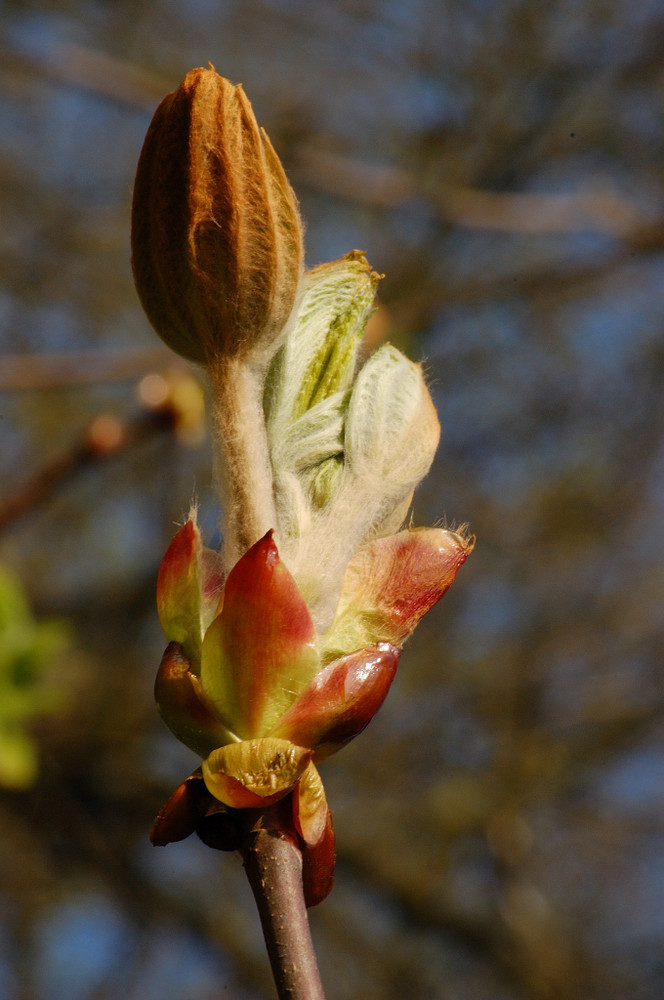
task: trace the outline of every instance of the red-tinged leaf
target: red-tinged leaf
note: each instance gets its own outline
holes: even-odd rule
[[[335,839],[331,815],[328,808],[325,827],[322,837],[314,846],[310,846],[305,843],[301,843],[302,858],[302,874],[305,903],[309,908],[317,905],[325,899],[333,887],[335,863]]]
[[[200,617],[201,591],[199,554],[201,547],[200,532],[194,520],[190,518],[173,538],[161,562],[157,583],[157,607],[162,627],[168,640],[179,642],[185,650],[187,655],[197,663],[200,659],[200,650],[202,639],[202,629]]]
[[[219,748],[212,752],[202,765],[202,774],[209,792],[220,801],[233,808],[258,808],[267,806],[284,797],[295,785],[308,765],[312,755],[310,750],[296,746],[285,740],[269,738],[239,742]]]
[[[404,531],[394,535],[374,540],[361,548],[348,565],[344,579],[342,593],[332,626],[323,638],[323,660],[328,661],[344,651],[379,641],[401,644],[412,632],[424,614],[432,608],[452,584],[459,569],[472,550],[474,541],[463,534],[444,529],[430,528]]]
[[[189,519],[173,538],[161,563],[157,584],[157,606],[162,627],[168,640],[180,642],[191,661],[195,672],[199,671],[202,641],[205,629],[217,612],[223,590],[224,577],[220,554],[203,547],[194,514]]]
[[[202,757],[206,757],[213,750],[237,739],[222,723],[212,705],[207,700],[202,691],[200,679],[193,673],[190,662],[179,643],[171,642],[165,650],[155,681],[155,697],[158,709],[163,720],[176,737]]]
[[[292,800],[293,804],[293,819],[299,835],[308,846],[312,847],[319,843],[325,832],[328,813],[329,812],[323,784],[318,771],[313,763],[309,763],[293,792]]]
[[[203,645],[201,676],[204,693],[214,704],[227,725],[243,739],[264,736],[314,676],[319,666],[315,630],[306,605],[292,576],[280,558],[270,531],[244,555],[230,572],[225,586],[223,608],[207,631]]]
[[[199,820],[205,813],[209,796],[199,770],[180,784],[157,815],[150,834],[151,843],[155,846],[161,846],[184,839],[193,833]]]
[[[379,643],[340,658],[324,667],[279,721],[272,734],[273,735],[316,750],[316,759],[320,759],[338,750],[362,731],[382,704],[394,677],[401,652],[400,648],[387,643]]]

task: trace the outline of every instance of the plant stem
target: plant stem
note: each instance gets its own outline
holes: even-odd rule
[[[292,821],[287,799],[247,817],[248,821],[242,851],[244,866],[256,900],[279,1000],[325,1000],[314,951],[302,887],[302,856],[292,834]]]
[[[263,376],[258,368],[242,360],[223,358],[208,367],[212,402],[212,416],[216,442],[217,473],[220,479],[225,511],[224,534],[224,559],[228,570],[232,567],[242,554],[271,528],[277,528],[272,486],[272,471],[262,405]]]

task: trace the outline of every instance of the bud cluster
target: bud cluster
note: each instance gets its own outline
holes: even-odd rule
[[[357,250],[338,261],[315,268],[306,274],[295,323],[269,369],[265,394],[266,423],[273,469],[277,525],[282,552],[305,594],[319,629],[329,625],[345,568],[355,551],[370,538],[396,531],[406,517],[414,489],[428,471],[438,443],[441,428],[420,368],[389,344],[383,346],[362,363],[362,336],[372,309],[378,277]]]
[[[224,815],[223,833],[212,846],[230,843],[227,820],[235,810],[263,807],[290,796],[294,831],[303,852],[306,900],[313,905],[330,890],[334,865],[334,834],[316,762],[341,748],[365,728],[387,694],[406,638],[451,584],[473,546],[466,534],[442,529],[402,530],[415,488],[429,470],[440,436],[438,419],[420,367],[387,343],[366,359],[361,346],[379,278],[359,251],[303,273],[302,231],[295,198],[267,136],[258,126],[245,93],[209,69],[194,69],[156,111],[139,162],[132,217],[133,268],[139,295],[151,323],[169,346],[208,372],[225,518],[223,554],[204,547],[193,511],[170,545],[158,576],[158,609],[168,644],[157,677],[155,692],[160,714],[176,736],[203,759],[162,810],[153,829],[153,842],[163,844],[196,830],[211,845],[209,818]]]

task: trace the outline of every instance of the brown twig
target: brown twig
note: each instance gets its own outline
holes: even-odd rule
[[[105,351],[99,349],[53,353],[0,355],[0,392],[30,391],[121,381],[132,381],[150,371],[181,364],[165,347]]]
[[[370,163],[326,150],[300,144],[293,156],[289,173],[295,180],[338,197],[385,209],[401,204],[409,198],[423,196],[429,200],[440,218],[461,227],[491,231],[543,234],[572,233],[583,231],[602,232],[626,239],[636,238],[643,231],[651,229],[651,222],[636,203],[606,184],[572,192],[522,192],[492,191],[436,181],[429,184],[412,172],[378,162]]]
[[[383,163],[370,163],[329,150],[301,143],[295,151],[290,166],[291,177],[318,190],[349,200],[386,209],[419,195],[428,198],[440,218],[465,228],[504,232],[556,234],[584,231],[607,233],[629,241],[655,238],[660,244],[662,227],[660,218],[654,226],[638,204],[610,186],[567,193],[501,192],[443,183],[426,184],[413,172]],[[5,42],[0,48],[0,57],[5,65],[94,93],[108,100],[150,112],[173,82],[99,50],[62,42],[55,46],[47,58],[33,59],[30,54],[14,50]]]
[[[171,429],[173,425],[173,414],[164,410],[141,413],[129,420],[123,420],[111,415],[101,414],[93,420],[78,438],[45,461],[29,478],[13,487],[8,494],[0,498],[0,532],[24,515],[49,499],[55,490],[67,482],[82,469],[108,459],[145,438]]]
[[[242,852],[244,865],[258,908],[279,1000],[325,1000],[312,941],[302,887],[302,856],[292,834],[292,820],[287,800],[283,800],[257,813],[247,811],[248,819]]]
[[[0,57],[4,68],[39,77],[95,94],[115,103],[152,113],[156,102],[160,100],[173,82],[139,66],[96,49],[62,41],[53,43],[48,53],[39,54],[29,47],[22,51],[4,38],[0,44]]]

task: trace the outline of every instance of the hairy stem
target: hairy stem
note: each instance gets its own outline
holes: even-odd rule
[[[263,378],[260,371],[245,362],[234,359],[221,359],[210,365],[209,372],[217,460],[225,511],[224,534],[224,559],[229,570],[244,552],[270,529],[277,527],[273,493],[272,473],[262,405]]]
[[[244,865],[258,908],[279,1000],[325,1000],[312,941],[302,886],[302,856],[293,838],[288,799],[283,801],[249,816],[242,850]]]

